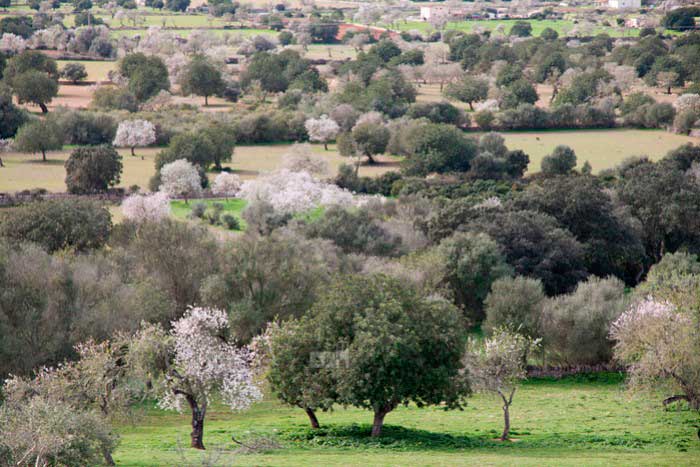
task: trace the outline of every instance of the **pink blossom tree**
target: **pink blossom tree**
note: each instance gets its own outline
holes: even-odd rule
[[[229,324],[227,314],[220,310],[196,307],[188,309],[183,317],[173,322],[171,332],[167,333],[159,326],[147,325],[134,338],[130,346],[131,360],[140,368],[147,371],[148,376],[153,378],[158,396],[160,408],[182,411],[185,404],[191,410],[191,447],[203,450],[204,425],[207,409],[217,393],[232,410],[244,410],[263,396],[256,382],[252,366],[255,356],[250,347],[240,347],[226,339]]]
[[[150,122],[146,120],[126,120],[119,123],[113,143],[115,147],[129,147],[131,151],[131,155],[135,156],[134,148],[138,146],[142,147],[152,144],[156,141],[156,130],[154,125]]]

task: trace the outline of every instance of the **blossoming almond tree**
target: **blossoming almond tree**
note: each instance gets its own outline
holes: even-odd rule
[[[214,394],[220,394],[224,402],[233,410],[244,410],[263,396],[255,381],[252,363],[255,357],[254,353],[249,347],[239,347],[226,339],[229,324],[227,315],[221,310],[195,307],[188,310],[183,317],[173,323],[171,332],[167,333],[157,326],[147,325],[135,336],[130,353],[134,362],[142,368],[150,368],[150,377],[154,378],[159,391],[159,404],[162,408],[181,411],[186,403],[192,413],[191,447],[203,450],[204,422],[209,404]]]
[[[139,223],[150,221],[156,222],[168,217],[170,214],[170,199],[166,193],[160,192],[145,195],[137,194],[130,196],[123,201],[121,207],[122,213],[126,219]]]
[[[146,120],[126,120],[119,123],[113,143],[115,147],[126,147],[130,148],[132,156],[135,156],[135,147],[141,147],[153,144],[156,140],[156,133],[155,126],[150,122]]]
[[[669,301],[662,301],[649,297],[627,309],[614,323],[611,330],[611,338],[617,341],[614,350],[616,359],[628,365],[631,388],[660,388],[677,393],[663,400],[664,405],[680,400],[685,400],[694,410],[700,410],[700,335],[698,331],[697,296],[694,304],[692,298],[686,297],[677,306]],[[697,284],[693,287],[686,287],[690,294],[697,294]]]
[[[198,170],[191,163],[184,159],[179,159],[162,167],[160,172],[161,178],[161,190],[173,198],[180,197],[184,197],[186,204],[189,197],[199,194],[201,190],[200,178]]]
[[[313,119],[313,118],[306,120],[305,127],[312,141],[318,141],[324,143],[324,149],[328,151],[328,142],[336,137],[340,129],[337,123],[326,115],[322,115],[319,119]]]
[[[224,197],[226,198],[235,196],[240,191],[241,185],[241,179],[236,175],[226,172],[222,172],[216,176],[216,177],[212,184],[211,190],[215,195]]]

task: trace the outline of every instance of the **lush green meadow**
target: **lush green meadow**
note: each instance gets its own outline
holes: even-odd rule
[[[466,32],[472,32],[476,28],[480,28],[493,31],[500,25],[504,26],[504,32],[508,34],[516,20],[471,20],[447,23],[444,30],[456,30]],[[561,35],[576,27],[572,21],[563,19],[564,20],[527,20],[532,26],[532,36],[539,36],[545,28],[552,28]],[[606,33],[613,37],[628,36],[634,36],[638,35],[638,30],[627,28],[619,28],[603,26],[597,26],[592,29],[592,34]],[[403,21],[396,24],[397,29],[401,31],[408,31],[412,30],[427,31],[433,29],[429,22],[421,21]]]
[[[248,227],[242,217],[242,213],[246,205],[246,201],[242,199],[235,199],[204,199],[190,200],[186,202],[183,200],[175,200],[171,201],[171,212],[174,217],[183,220],[190,219],[190,215],[193,205],[201,203],[206,205],[208,209],[215,203],[220,204],[223,208],[221,214],[230,214],[237,218],[240,224],[240,230],[244,230]]]
[[[201,465],[205,456],[216,465],[513,465],[696,465],[700,455],[700,443],[696,435],[700,423],[698,415],[681,406],[662,410],[659,395],[632,397],[626,393],[621,375],[601,375],[590,381],[583,377],[567,378],[557,381],[542,379],[527,381],[517,392],[512,410],[513,441],[501,442],[496,440],[502,428],[502,413],[498,400],[493,396],[479,395],[472,397],[464,411],[445,411],[439,408],[400,407],[388,415],[382,439],[369,439],[370,412],[356,409],[338,409],[331,413],[318,414],[323,428],[317,433],[307,428],[309,422],[302,410],[283,406],[270,397],[246,412],[232,413],[218,404],[210,410],[205,427],[206,454],[189,449],[189,417],[149,407],[143,419],[120,427],[121,443],[114,456],[118,465],[130,466],[179,465]],[[280,448],[254,454],[236,453],[238,446],[231,441],[232,436],[245,443],[263,436],[279,442]]]

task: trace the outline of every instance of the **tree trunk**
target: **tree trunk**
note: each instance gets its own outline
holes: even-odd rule
[[[324,150],[327,151],[328,151],[328,143],[324,141]]]
[[[46,105],[43,103],[39,103],[39,105],[41,109],[42,113],[48,113],[48,109]]]
[[[317,429],[321,427],[313,409],[307,407],[307,408],[304,409],[310,421],[312,429]]]
[[[468,104],[471,111],[473,111],[474,110],[472,102],[469,102]]]
[[[192,415],[192,419],[191,423],[192,427],[191,438],[191,447],[197,449],[204,450],[205,448],[203,444],[204,426],[204,422],[206,411],[206,405],[200,408],[194,397],[189,394],[184,394],[187,401],[191,409]]]
[[[374,415],[373,424],[371,432],[371,437],[376,437],[380,436],[383,426],[385,416],[396,407],[396,404],[388,403],[379,409],[375,410]]]
[[[129,148],[131,149],[131,154],[134,158],[135,156],[135,148],[133,147]]]
[[[4,167],[4,165],[2,160],[0,157],[0,167]]]
[[[367,153],[365,154],[368,159],[368,163],[371,164],[375,164],[376,162],[371,154]]]
[[[508,440],[510,429],[510,423],[509,408],[512,403],[513,398],[516,388],[513,388],[508,398],[499,389],[498,392],[503,401],[504,425],[504,429],[500,440],[504,441]]]
[[[207,95],[203,96],[205,97],[205,107],[208,106],[208,97]]]
[[[381,435],[381,433],[384,421],[384,418],[386,414],[384,411],[381,410],[374,413],[373,426],[372,425],[371,436],[373,437],[377,437]]]
[[[114,461],[110,451],[108,449],[104,448],[102,450],[103,457],[105,461],[106,464],[110,466],[114,466],[116,465]]]
[[[42,159],[45,163],[47,160],[46,155],[46,151],[42,149],[41,151],[42,155]]]

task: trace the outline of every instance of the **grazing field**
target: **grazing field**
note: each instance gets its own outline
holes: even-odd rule
[[[117,63],[116,61],[102,61],[80,60],[57,60],[57,64],[60,70],[68,63],[78,63],[84,65],[88,74],[87,81],[106,81],[108,78],[108,73],[112,70],[116,69]]]
[[[6,167],[0,169],[0,192],[12,192],[35,188],[44,188],[53,192],[65,192],[65,174],[64,163],[70,154],[70,150],[47,152],[48,162],[42,162],[40,154],[7,153],[2,156]],[[239,146],[235,149],[232,163],[224,164],[244,179],[256,177],[260,172],[268,172],[280,167],[282,156],[289,150],[290,144]],[[139,157],[132,157],[127,149],[119,150],[123,157],[123,172],[119,186],[126,187],[137,185],[147,190],[149,180],[155,172],[154,159],[160,148],[136,149],[137,156],[144,155],[144,161]],[[360,175],[376,176],[390,170],[398,170],[399,159],[388,156],[377,158],[380,163],[372,166],[361,166]],[[327,157],[332,173],[336,173],[338,165],[353,162],[339,155],[332,144],[326,152],[321,145],[313,145],[314,151]]]
[[[698,143],[698,139],[674,134],[660,130],[611,129],[606,130],[537,131],[527,132],[503,132],[508,147],[512,149],[523,149],[530,157],[530,172],[538,171],[543,157],[548,154],[559,144],[567,144],[575,150],[580,167],[587,159],[595,172],[614,167],[629,156],[647,155],[654,160],[661,158],[670,150],[689,142]],[[64,163],[70,153],[69,149],[48,153],[48,162],[42,162],[40,155],[13,153],[2,155],[6,168],[0,168],[0,192],[12,192],[35,188],[44,188],[53,192],[65,191],[65,176]],[[232,163],[223,164],[245,179],[255,177],[262,172],[268,172],[280,167],[283,155],[288,151],[290,144],[236,146]],[[137,185],[144,189],[148,188],[148,181],[154,173],[154,158],[159,148],[137,149],[138,156],[143,155],[144,159],[130,156],[128,149],[122,150],[124,169],[119,186],[126,187]],[[388,156],[378,157],[379,164],[361,166],[360,175],[377,176],[389,170],[399,170],[400,158]],[[326,157],[333,175],[342,163],[353,162],[339,155],[334,145],[329,145],[329,151],[324,151],[322,145],[313,145],[314,151]]]
[[[235,414],[218,405],[211,408],[205,426],[205,453],[189,449],[189,416],[148,408],[145,418],[132,425],[123,425],[120,430],[122,441],[113,457],[119,466],[201,465],[205,456],[215,465],[497,465],[697,465],[700,449],[696,435],[699,424],[697,414],[679,406],[663,411],[658,398],[631,399],[626,393],[620,375],[602,375],[592,382],[582,377],[553,381],[544,379],[527,381],[516,394],[511,412],[514,440],[505,443],[496,440],[502,428],[502,411],[495,397],[478,395],[470,399],[464,411],[444,411],[439,408],[400,407],[388,415],[382,439],[369,439],[370,411],[339,408],[331,413],[319,413],[322,429],[316,435],[308,428],[308,420],[302,410],[282,406],[270,397],[247,412]],[[238,446],[231,441],[232,436],[243,442],[261,436],[271,437],[281,443],[281,448],[258,454],[241,454],[234,452]]]
[[[467,32],[472,32],[476,28],[481,28],[493,31],[500,25],[504,25],[504,33],[509,33],[512,26],[516,20],[467,20],[469,21],[450,22],[445,26],[445,30],[457,30]],[[539,36],[544,29],[550,27],[562,35],[573,29],[577,26],[572,21],[566,20],[526,20],[532,25],[532,36]],[[591,29],[592,34],[606,33],[613,37],[630,36],[636,36],[640,32],[636,29],[626,28],[618,28],[602,26],[598,26]],[[420,21],[404,21],[397,23],[397,29],[401,31],[408,31],[413,30],[426,31],[434,29],[428,22]]]
[[[697,138],[679,135],[660,130],[612,129],[601,130],[582,130],[515,132],[503,132],[508,149],[523,149],[530,157],[529,173],[539,171],[542,158],[553,151],[555,146],[562,144],[570,146],[576,152],[579,168],[587,159],[595,172],[614,167],[628,157],[633,156],[647,155],[653,160],[657,160],[664,156],[667,152],[683,144],[700,142]]]

